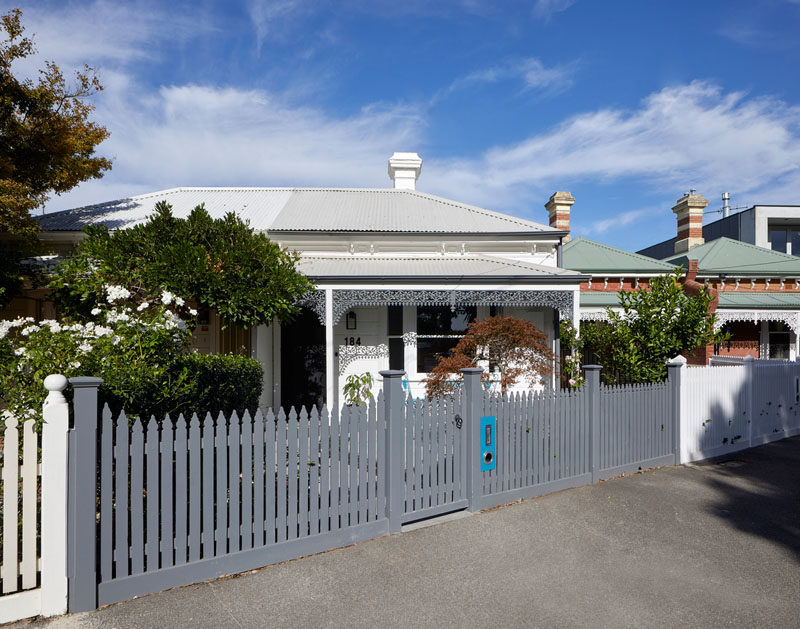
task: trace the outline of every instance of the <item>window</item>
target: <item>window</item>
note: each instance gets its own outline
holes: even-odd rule
[[[403,310],[402,306],[388,306],[388,325],[389,355],[389,368],[395,370],[404,370],[404,345],[402,337],[403,331]]]
[[[796,227],[770,227],[769,232],[769,241],[771,249],[796,256],[800,256],[800,228]]]
[[[418,306],[417,311],[417,373],[429,373],[437,363],[439,356],[447,354],[465,334],[469,323],[477,318],[477,308],[473,306],[458,307],[454,309],[449,306]]]
[[[778,322],[769,322],[769,337],[768,341],[769,345],[769,359],[786,360],[790,358],[789,350],[791,333],[789,329],[784,323]]]

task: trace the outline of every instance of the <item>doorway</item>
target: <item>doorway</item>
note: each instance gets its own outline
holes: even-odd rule
[[[309,410],[315,405],[320,409],[326,400],[326,368],[325,329],[314,312],[304,309],[292,323],[281,325],[281,405],[287,412],[293,406],[298,412],[302,406]]]

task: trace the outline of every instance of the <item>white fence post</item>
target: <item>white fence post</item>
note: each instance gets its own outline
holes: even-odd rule
[[[41,497],[41,616],[61,615],[67,611],[67,498],[68,452],[67,440],[69,417],[69,406],[62,392],[67,387],[67,379],[62,375],[49,375],[43,383],[49,393],[43,406]]]

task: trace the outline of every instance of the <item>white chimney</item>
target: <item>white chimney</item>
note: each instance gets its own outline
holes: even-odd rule
[[[396,152],[388,159],[388,172],[391,179],[394,181],[394,189],[415,190],[415,185],[421,171],[422,164],[422,160],[417,153],[409,152]]]

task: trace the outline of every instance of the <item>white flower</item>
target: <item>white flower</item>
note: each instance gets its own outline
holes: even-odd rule
[[[91,314],[94,316],[96,316],[101,313],[101,309],[96,307],[91,310]]]
[[[119,335],[115,335],[111,337],[110,341],[112,345],[116,345],[121,341],[121,337],[117,336]]]
[[[190,307],[188,311],[191,316],[197,316],[198,313],[196,309],[191,308]]]
[[[78,361],[73,361],[75,362],[71,362],[69,365],[70,368],[75,369],[79,368],[81,365],[82,364]]]
[[[43,325],[49,328],[51,333],[57,333],[62,331],[62,327],[60,323],[55,320],[48,319],[40,322]]]
[[[161,300],[164,305],[168,305],[172,302],[175,297],[171,292],[164,290],[162,294]]]
[[[85,354],[89,352],[93,349],[92,345],[87,342],[83,342],[78,346],[78,350],[82,353]]]
[[[179,307],[184,305],[185,303],[184,299],[183,299],[180,297],[175,297],[175,302]]]
[[[14,351],[14,355],[21,356],[27,356],[27,353],[26,348],[22,347],[18,348]]]
[[[94,334],[99,337],[105,336],[109,336],[113,333],[113,329],[108,327],[101,326],[97,326],[94,330]]]
[[[147,308],[149,307],[149,302],[145,302],[147,301],[143,302],[137,307],[137,311],[140,312],[141,312]]]
[[[28,336],[29,335],[33,332],[39,331],[41,329],[40,326],[36,325],[31,325],[21,330],[21,334],[24,336]]]
[[[129,290],[121,286],[115,285],[107,285],[105,288],[108,302],[111,303],[120,299],[127,299],[131,294]]]

